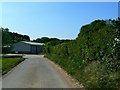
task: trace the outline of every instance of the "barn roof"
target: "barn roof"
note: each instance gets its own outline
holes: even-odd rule
[[[44,43],[39,43],[33,42],[21,41],[22,42],[23,42],[30,45],[44,45]]]

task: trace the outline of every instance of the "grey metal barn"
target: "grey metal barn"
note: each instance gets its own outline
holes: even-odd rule
[[[41,43],[38,43],[32,42],[20,41],[20,42],[13,44],[11,52],[12,51],[14,53],[25,53],[38,54],[42,53],[43,49],[43,45],[45,44]]]

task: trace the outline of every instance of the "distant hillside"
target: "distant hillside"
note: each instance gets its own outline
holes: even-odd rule
[[[38,38],[35,40],[32,41],[35,42],[48,44],[52,46],[54,46],[60,44],[64,42],[68,42],[72,40],[67,39],[65,40],[61,40],[57,38],[53,38],[45,37],[41,37],[43,38]]]
[[[12,32],[10,32],[8,28],[2,28],[1,26],[0,31],[2,31],[2,53],[10,53],[10,48],[11,50],[10,46],[15,43],[21,41],[30,41],[30,39],[28,35],[24,35]]]
[[[12,32],[10,32],[8,28],[0,28],[1,31],[2,29],[2,41],[3,45],[7,45],[15,43],[21,41],[30,41],[30,37],[28,35],[24,35]]]
[[[30,41],[30,37],[28,35],[24,35],[12,32],[9,32],[10,35],[12,39],[12,43],[15,43],[21,41]]]

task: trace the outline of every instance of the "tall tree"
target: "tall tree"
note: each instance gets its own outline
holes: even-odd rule
[[[7,28],[3,29],[5,28],[0,28],[0,29],[2,32],[2,43],[3,47],[5,45],[10,45],[12,40],[12,39],[9,33],[9,29]]]

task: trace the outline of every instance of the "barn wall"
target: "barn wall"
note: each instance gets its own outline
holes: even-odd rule
[[[37,52],[36,48],[37,50],[36,45],[31,45],[31,50],[32,54],[36,54],[37,53],[36,50]]]
[[[37,49],[38,53],[42,53],[43,51],[43,46],[41,45],[42,46],[37,46]]]
[[[31,45],[31,52],[34,54],[39,54],[43,52],[43,46],[41,45]]]
[[[30,53],[30,45],[26,44],[23,42],[19,42],[15,44],[14,44],[12,49],[12,53],[13,52],[17,51],[23,53],[28,53],[26,52]]]

